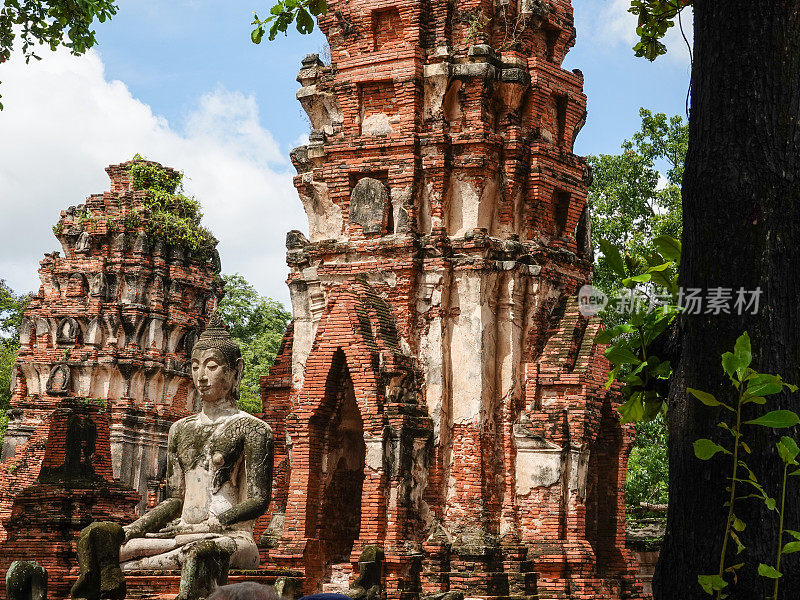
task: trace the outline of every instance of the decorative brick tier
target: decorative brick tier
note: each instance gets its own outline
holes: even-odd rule
[[[264,416],[276,433],[276,482],[270,514],[260,521],[266,564],[303,571],[307,592],[347,587],[358,571],[358,556],[368,543],[385,550],[384,586],[388,599],[409,599],[450,590],[481,598],[643,598],[633,559],[624,544],[623,487],[632,431],[618,422],[616,391],[604,388],[609,366],[594,339],[602,324],[579,314],[574,296],[591,277],[591,246],[586,199],[589,170],[571,148],[586,116],[581,73],[559,67],[575,36],[570,1],[331,0],[320,26],[330,45],[330,65],[311,54],[303,60],[297,96],[313,125],[309,144],[293,151],[294,182],[309,219],[309,237],[295,231],[286,236],[294,318],[272,371],[262,381]]]

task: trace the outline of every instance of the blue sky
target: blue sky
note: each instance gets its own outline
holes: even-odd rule
[[[324,46],[324,38],[317,29],[311,36],[301,36],[294,31],[271,42],[265,40],[258,46],[251,43],[249,35],[253,11],[266,13],[268,4],[258,0],[233,0],[223,4],[217,0],[197,0],[170,2],[146,0],[124,4],[113,22],[98,28],[99,47],[109,78],[124,80],[136,97],[149,104],[172,123],[179,123],[198,97],[215,84],[255,96],[261,108],[261,119],[283,148],[290,146],[306,128],[299,105],[294,98],[295,79],[302,57],[311,52],[319,52]],[[638,107],[644,106],[656,112],[684,115],[689,73],[688,52],[682,43],[670,43],[672,54],[653,63],[634,57],[631,50],[635,18],[624,10],[630,3],[611,0],[573,0],[578,31],[576,45],[568,55],[563,67],[583,70],[588,101],[589,119],[578,141],[576,151],[581,154],[615,152],[623,140],[636,129]]]
[[[0,235],[15,242],[0,255],[0,276],[19,291],[38,288],[37,267],[43,253],[58,246],[50,231],[60,210],[108,187],[103,166],[128,159],[135,152],[186,171],[188,188],[205,206],[206,223],[219,238],[224,271],[242,273],[262,293],[288,302],[283,240],[287,229],[306,229],[305,218],[291,183],[292,170],[287,152],[301,142],[309,127],[295,98],[297,72],[303,55],[324,48],[322,35],[301,36],[295,32],[255,47],[249,39],[253,11],[266,13],[269,5],[261,0],[171,0],[121,1],[120,12],[111,22],[97,25],[98,48],[80,59],[44,50],[42,63],[25,66],[17,58],[0,67],[5,109],[0,115],[0,139],[14,142],[0,144],[0,206],[5,217],[0,224]],[[689,74],[688,51],[677,30],[669,35],[669,55],[653,63],[633,57],[635,17],[625,12],[630,0],[574,0],[578,41],[563,66],[583,70],[590,117],[575,146],[579,154],[613,153],[637,128],[639,106],[670,114],[684,114]]]

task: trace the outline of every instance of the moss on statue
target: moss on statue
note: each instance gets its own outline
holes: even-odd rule
[[[218,544],[210,540],[200,542],[193,546],[187,557],[186,562],[182,570],[179,592],[176,600],[202,600],[218,587],[226,584],[232,551],[227,551]]]
[[[93,523],[82,530],[77,540],[77,553],[80,566],[80,574],[69,595],[75,599],[98,600],[102,599],[123,600],[126,592],[125,578],[119,566],[119,550],[124,540],[124,532],[122,526],[112,522],[105,521]]]
[[[359,574],[352,586],[348,591],[346,595],[355,600],[378,600],[382,594],[382,585],[383,564],[385,555],[383,550],[379,545],[366,545],[359,558]]]
[[[8,600],[47,600],[47,572],[37,561],[13,561],[6,574],[6,595]]]

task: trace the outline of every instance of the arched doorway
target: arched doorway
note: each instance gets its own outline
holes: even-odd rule
[[[326,564],[349,562],[355,540],[359,538],[361,518],[361,502],[366,452],[362,417],[356,399],[355,390],[343,351],[339,349],[334,355],[326,387],[325,400],[320,410],[313,420],[319,435],[319,461],[312,461],[320,466],[318,471],[320,496],[316,536],[323,544]]]

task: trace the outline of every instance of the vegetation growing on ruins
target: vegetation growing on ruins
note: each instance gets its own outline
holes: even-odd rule
[[[134,190],[147,191],[147,197],[145,201],[146,216],[134,211],[126,215],[126,227],[135,228],[143,224],[149,235],[153,238],[162,240],[169,244],[176,244],[183,247],[199,260],[210,260],[217,241],[211,233],[201,225],[202,214],[199,202],[182,193],[182,174],[166,170],[155,164],[147,161],[137,154],[133,159],[133,164],[128,168]]]
[[[262,412],[261,396],[259,382],[261,376],[267,374],[273,363],[284,333],[291,317],[281,303],[258,294],[254,287],[241,274],[223,275],[225,294],[219,305],[219,310],[224,322],[229,325],[232,337],[240,344],[245,365],[244,377],[241,384],[239,404],[241,409],[253,413]]]

